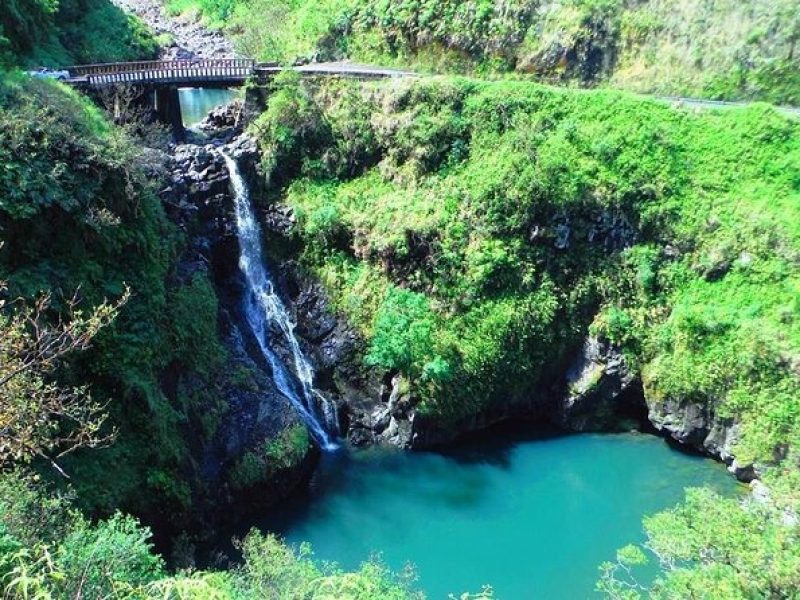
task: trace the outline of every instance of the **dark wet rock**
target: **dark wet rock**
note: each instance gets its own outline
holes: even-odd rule
[[[195,128],[205,131],[213,131],[217,132],[228,129],[237,129],[241,124],[243,105],[242,101],[236,101],[214,108]]]
[[[713,403],[700,404],[686,400],[664,399],[651,399],[647,401],[650,421],[655,428],[680,444],[697,451],[702,452],[723,461],[737,478],[743,481],[751,481],[757,474],[757,468],[753,465],[740,463],[732,453],[739,436],[740,425],[735,419],[720,417],[713,408]]]
[[[628,368],[624,357],[616,348],[593,337],[588,337],[567,371],[564,397],[557,405],[556,420],[561,427],[577,431],[605,431],[619,429],[627,429],[638,424],[635,419],[631,422],[630,418],[636,414],[637,404],[641,407],[644,402],[640,385]],[[630,389],[634,394],[626,394]],[[631,390],[632,385],[637,389]]]
[[[578,214],[567,215],[562,213],[540,221],[531,225],[528,232],[528,240],[533,244],[551,245],[557,249],[567,251],[576,244],[585,243],[602,247],[610,251],[617,251],[631,246],[637,238],[637,230],[622,211],[596,210]]]
[[[711,282],[717,281],[723,278],[731,269],[733,261],[729,260],[720,260],[720,261],[708,266],[702,270],[702,274],[705,280]]]
[[[293,211],[290,207],[283,205],[271,205],[264,214],[264,226],[269,231],[287,237],[291,236],[296,222],[296,218]]]
[[[276,281],[280,294],[296,325],[295,331],[305,355],[310,361],[315,373],[315,387],[329,400],[333,401],[338,408],[340,433],[356,445],[363,445],[377,441],[371,431],[370,415],[374,406],[380,402],[380,386],[379,373],[364,366],[362,358],[365,348],[364,340],[349,324],[346,319],[334,310],[323,287],[305,272],[293,261],[282,261],[277,269]],[[273,250],[282,243],[278,237],[267,235],[267,248]],[[278,348],[278,353],[287,352]]]
[[[277,389],[269,366],[258,351],[241,314],[242,282],[238,267],[238,247],[230,177],[221,150],[254,167],[257,157],[254,141],[244,138],[224,147],[228,134],[223,126],[219,137],[210,129],[211,136],[201,144],[175,145],[164,165],[166,181],[159,194],[170,218],[187,237],[173,274],[173,286],[188,284],[198,275],[207,276],[216,288],[219,304],[219,340],[225,351],[225,366],[212,382],[199,381],[174,369],[164,376],[164,393],[174,402],[189,402],[190,422],[185,431],[191,457],[187,470],[193,498],[191,520],[183,523],[186,528],[202,533],[207,524],[226,520],[234,513],[248,507],[262,509],[284,498],[310,477],[318,452],[312,445],[296,465],[277,471],[251,487],[233,486],[232,473],[246,452],[256,450],[288,429],[303,425],[292,405]]]
[[[410,448],[423,449],[444,445],[454,441],[465,434],[484,430],[499,424],[518,419],[525,421],[529,420],[545,423],[550,422],[552,406],[548,395],[532,392],[525,397],[509,403],[496,403],[479,412],[449,423],[444,423],[432,420],[425,415],[418,412],[412,413],[409,420],[411,425]]]
[[[569,247],[569,239],[571,231],[569,225],[566,223],[560,223],[555,226],[555,237],[554,246],[558,249],[563,250]]]

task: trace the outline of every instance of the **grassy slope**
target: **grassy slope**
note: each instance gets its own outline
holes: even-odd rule
[[[539,384],[546,384],[589,328],[621,346],[641,372],[651,398],[675,398],[710,404],[743,420],[746,432],[738,451],[744,459],[769,459],[777,445],[798,442],[800,332],[797,271],[800,213],[800,124],[761,106],[727,112],[692,114],[616,92],[561,91],[528,83],[490,83],[459,79],[437,79],[373,87],[366,93],[337,83],[312,93],[293,83],[272,96],[267,110],[255,127],[266,151],[265,166],[286,177],[284,198],[298,213],[306,263],[325,282],[339,306],[372,342],[366,362],[404,373],[427,414],[446,423],[491,404],[523,397]],[[636,240],[632,247],[616,252],[602,219],[629,223]],[[565,224],[570,228],[570,248],[558,251],[554,243]]]
[[[564,0],[552,3],[535,0],[515,0],[499,3],[492,0],[327,0],[323,2],[304,0],[169,0],[168,5],[174,12],[197,11],[216,26],[227,27],[244,52],[262,59],[292,60],[299,56],[327,59],[346,56],[355,60],[408,67],[431,72],[491,75],[510,74],[569,84],[605,84],[633,91],[727,99],[756,99],[785,104],[800,104],[800,64],[796,47],[800,41],[800,18],[796,0],[723,0],[699,3],[689,0],[647,0],[639,3],[620,0]]]

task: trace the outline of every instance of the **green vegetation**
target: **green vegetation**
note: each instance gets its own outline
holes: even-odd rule
[[[676,598],[795,598],[800,592],[800,530],[797,519],[800,506],[798,472],[772,474],[768,479],[771,486],[768,501],[749,499],[744,502],[719,496],[706,489],[687,489],[686,502],[675,508],[645,519],[645,529],[648,541],[643,547],[629,545],[618,552],[617,561],[604,564],[598,588],[611,598],[630,600],[644,597],[661,599]],[[638,578],[639,568],[656,558],[663,571],[651,585]]]
[[[197,571],[169,575],[161,558],[154,554],[149,531],[132,518],[118,513],[93,525],[72,510],[69,496],[55,494],[34,477],[13,473],[0,476],[3,494],[0,498],[0,589],[8,600],[66,598],[145,600],[150,599],[202,599],[235,600],[289,599],[407,600],[423,596],[412,590],[413,572],[394,575],[377,561],[366,561],[357,572],[344,572],[333,564],[321,565],[314,561],[309,546],[290,549],[273,536],[264,536],[254,531],[241,543],[242,564],[225,572]]]
[[[127,15],[108,0],[4,0],[3,9],[0,13],[0,67],[13,65],[54,67],[85,63],[121,61],[156,57],[158,49],[157,44],[149,30],[136,18]]]
[[[215,26],[227,28],[244,52],[260,59],[290,61],[298,57],[329,59],[348,57],[357,61],[412,67],[424,72],[478,74],[513,74],[562,83],[605,84],[638,92],[729,99],[756,99],[785,104],[800,104],[800,49],[800,11],[795,0],[726,0],[715,2],[696,2],[689,0],[646,0],[638,3],[621,0],[563,0],[559,2],[520,0],[499,3],[489,0],[324,0],[169,0],[168,5],[173,12],[196,11]]]
[[[183,240],[165,216],[141,151],[122,131],[112,127],[95,107],[73,92],[52,82],[5,74],[0,82],[0,197],[0,223],[3,245],[0,249],[0,279],[7,282],[6,298],[33,299],[50,292],[50,301],[43,318],[52,320],[69,312],[74,293],[85,311],[122,298],[129,289],[130,297],[112,324],[99,331],[86,352],[67,358],[55,374],[45,374],[47,383],[77,389],[89,384],[94,402],[107,408],[109,428],[120,430],[117,440],[111,447],[85,454],[75,452],[63,461],[86,507],[109,514],[122,506],[143,515],[168,505],[176,516],[189,508],[190,499],[185,474],[189,454],[179,425],[196,412],[204,413],[205,402],[191,403],[180,397],[168,398],[162,389],[161,378],[168,366],[180,374],[180,380],[215,381],[225,354],[216,339],[217,300],[207,279],[199,275],[187,283],[169,277]]]
[[[489,83],[460,79],[429,79],[361,88],[336,82],[311,91],[290,80],[275,92],[254,130],[261,140],[267,173],[285,183],[283,199],[296,211],[305,264],[326,285],[336,305],[370,341],[366,363],[401,373],[409,382],[421,412],[446,425],[493,405],[518,401],[543,388],[576,349],[588,330],[618,345],[641,374],[649,402],[699,403],[742,424],[736,451],[740,461],[772,462],[785,446],[799,447],[800,386],[794,366],[800,353],[797,257],[800,189],[800,124],[759,105],[747,109],[693,114],[619,93],[561,91],[526,83]]]
[[[297,424],[282,430],[275,438],[267,440],[256,450],[246,452],[234,467],[231,473],[231,481],[234,488],[243,489],[268,481],[280,471],[297,465],[305,458],[308,452],[310,441],[307,428],[301,424]]]
[[[365,85],[336,81],[308,88],[290,75],[278,78],[265,113],[254,123],[272,193],[294,209],[302,264],[326,286],[334,304],[368,341],[362,366],[400,377],[420,416],[453,430],[483,411],[531,399],[551,387],[589,333],[618,346],[643,383],[648,403],[695,404],[737,425],[736,460],[770,466],[770,502],[741,504],[700,489],[688,492],[685,504],[646,520],[646,547],[628,547],[604,567],[599,588],[614,597],[791,597],[800,594],[796,449],[800,448],[800,124],[759,103],[743,110],[694,113],[620,92],[559,90],[527,82],[441,78]],[[205,273],[181,279],[174,266],[186,242],[167,218],[156,194],[154,170],[129,136],[80,95],[50,82],[0,70],[0,358],[0,490],[0,587],[7,598],[414,598],[408,579],[370,561],[354,574],[314,562],[308,548],[291,549],[254,532],[242,543],[243,565],[226,572],[169,573],[150,545],[148,530],[118,510],[167,521],[189,515],[199,493],[184,428],[195,425],[203,442],[211,441],[225,409],[213,388],[223,377],[245,390],[255,385],[246,369],[224,374],[225,352],[217,337],[217,298]],[[557,3],[408,0],[379,1],[171,0],[172,12],[196,10],[212,24],[234,32],[243,50],[259,58],[339,57],[447,72],[535,76],[552,82],[614,86],[642,92],[799,103],[797,1],[567,0]],[[0,66],[56,65],[153,56],[157,49],[150,33],[104,0],[9,0],[0,14]],[[306,429],[297,425],[242,457],[229,475],[232,489],[244,490],[301,461],[310,445]],[[65,341],[63,349],[31,367],[41,333]],[[662,572],[652,585],[635,579],[651,552]],[[72,478],[46,485],[47,461]]]

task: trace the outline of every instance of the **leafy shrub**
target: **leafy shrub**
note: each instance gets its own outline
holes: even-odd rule
[[[280,0],[170,0],[173,11],[199,10],[209,22],[226,27],[246,53],[259,59],[290,62],[299,57],[335,60],[347,57],[359,62],[410,67],[422,72],[473,74],[506,74],[587,85],[605,84],[644,93],[732,99],[759,99],[790,105],[798,104],[798,66],[796,46],[800,24],[795,0],[724,0],[710,4],[688,0],[648,0],[636,3],[617,0],[566,0],[558,3],[535,0],[511,0],[500,3],[489,0],[346,0]]]
[[[345,572],[334,564],[316,562],[308,545],[291,548],[272,535],[265,536],[256,531],[251,532],[242,543],[243,564],[226,571],[181,572],[168,576],[161,558],[153,552],[149,529],[140,525],[134,518],[117,513],[109,519],[92,524],[74,511],[68,498],[55,499],[28,474],[3,475],[0,501],[0,594],[11,600],[27,598],[150,599],[205,598],[219,600],[274,598],[351,598],[355,600],[403,600],[420,599],[424,596],[411,587],[414,577],[410,570],[396,575],[377,561],[367,561],[355,572]],[[293,430],[285,438],[286,449],[307,449],[308,437]],[[43,513],[49,511],[42,520],[31,512]]]
[[[249,598],[270,598],[290,600],[296,598],[350,598],[354,600],[407,600],[425,597],[420,593],[415,592],[409,587],[414,575],[408,573],[395,575],[379,563],[372,561],[364,563],[358,571],[351,573],[344,573],[333,564],[321,569],[312,559],[311,548],[306,544],[295,550],[284,545],[273,535],[265,536],[252,531],[241,546],[245,565],[236,572],[240,593]]]
[[[411,291],[391,287],[377,314],[371,346],[366,359],[368,363],[390,370],[397,370],[410,377],[420,376],[421,366],[431,357],[436,319],[425,296]]]
[[[120,594],[120,585],[139,588],[163,575],[163,562],[153,551],[152,545],[148,541],[151,532],[146,528],[142,528],[134,518],[118,513],[94,526],[83,520],[79,519],[59,546],[55,559],[64,578],[59,590],[66,597],[81,597],[89,599],[99,599]]]
[[[597,316],[591,326],[590,330],[592,334],[600,337],[616,345],[621,346],[631,338],[633,334],[632,330],[634,325],[633,319],[627,312],[615,306],[610,306]]]
[[[722,497],[707,489],[687,489],[685,502],[674,508],[646,518],[644,522],[647,541],[645,547],[628,546],[618,553],[616,562],[605,563],[601,568],[603,574],[597,588],[613,598],[670,598],[695,596],[714,598],[793,597],[800,589],[800,558],[797,541],[797,526],[786,518],[797,506],[797,477],[795,472],[782,481],[770,478],[775,485],[766,501]],[[642,568],[653,558],[657,558],[663,570],[650,586],[638,579]]]
[[[304,425],[296,424],[285,428],[274,438],[264,441],[258,448],[246,452],[233,468],[230,475],[232,485],[237,489],[245,489],[267,481],[281,470],[296,466],[305,458],[308,452],[310,443],[308,431]]]
[[[173,335],[172,348],[174,353],[187,361],[186,367],[195,372],[210,375],[221,366],[225,356],[225,352],[219,341],[217,326],[218,303],[214,290],[206,275],[195,275],[190,282],[172,291],[170,305]]]

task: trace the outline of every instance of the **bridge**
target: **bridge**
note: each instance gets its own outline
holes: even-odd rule
[[[221,59],[202,59],[159,61],[148,61],[79,65],[64,69],[70,74],[65,83],[88,91],[108,89],[117,86],[134,86],[145,89],[159,120],[172,126],[176,141],[183,138],[183,129],[179,98],[177,92],[178,87],[211,88],[239,87],[250,81],[264,85],[282,71],[294,71],[305,77],[343,77],[362,80],[415,76],[411,72],[346,62],[313,63],[296,66],[283,66],[276,63],[259,63],[250,59],[236,58]]]
[[[306,77],[318,76],[369,79],[414,76],[410,72],[345,62],[313,63],[297,66],[282,66],[277,63],[258,63],[249,59],[233,58],[229,59],[203,59],[160,61],[149,61],[80,65],[67,68],[70,76],[65,82],[71,85],[97,87],[120,85],[141,85],[199,87],[233,87],[242,85],[251,78],[263,82],[286,70],[295,71]]]

